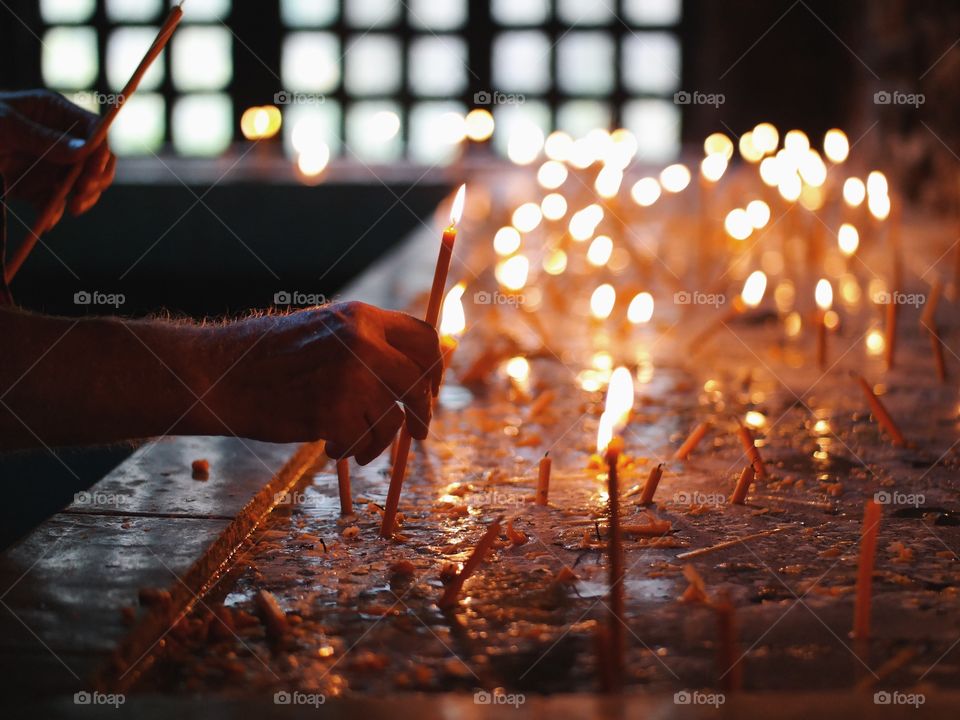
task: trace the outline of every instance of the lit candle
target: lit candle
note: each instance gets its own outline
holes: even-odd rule
[[[609,637],[610,679],[611,690],[619,690],[622,684],[625,645],[624,638],[624,560],[621,538],[617,465],[623,442],[615,433],[625,425],[632,409],[634,391],[632,377],[627,368],[619,367],[613,372],[608,388],[605,410],[600,419],[597,438],[597,452],[603,456],[607,466],[608,502],[608,552],[610,599]]]
[[[536,496],[536,504],[541,505],[547,505],[548,499],[552,461],[547,452],[539,463],[538,482]]]
[[[461,185],[452,204],[449,225],[443,232],[425,318],[426,322],[433,327],[437,327],[444,288],[449,270],[453,248],[457,235],[456,225],[462,216],[465,200],[466,185]],[[397,441],[395,457],[382,522],[380,534],[382,538],[391,538],[394,530],[397,512],[410,449],[411,437],[405,425],[401,430]]]
[[[868,500],[865,504],[863,521],[861,529],[861,539],[856,588],[853,629],[853,637],[860,642],[868,639],[870,634],[872,579],[875,561],[875,553],[881,515],[881,506],[872,500]]]
[[[633,325],[639,325],[648,323],[651,319],[654,311],[654,297],[648,292],[639,292],[631,301],[628,307],[627,314],[628,322]]]
[[[122,90],[114,96],[116,101],[108,106],[108,110],[98,119],[85,143],[85,147],[95,149],[107,140],[108,131],[126,101],[132,97],[155,60],[160,56],[183,18],[182,1],[171,8],[156,36]],[[73,189],[85,167],[85,163],[78,161],[66,169],[60,180],[52,188],[52,192],[45,205],[37,215],[31,230],[5,266],[5,282],[9,285],[43,233],[50,229],[54,214]]]
[[[765,479],[767,476],[766,468],[752,435],[747,427],[738,419],[738,434],[745,452],[755,472],[758,479]]]
[[[831,307],[833,300],[833,290],[829,281],[822,277],[818,282],[815,289],[815,301],[818,308],[817,319],[817,359],[818,367],[822,370],[826,368],[827,314]]]
[[[610,315],[616,302],[616,291],[611,284],[605,283],[597,287],[591,295],[590,304],[591,315],[593,319],[598,321],[607,319]]]
[[[459,338],[465,330],[466,323],[462,299],[466,286],[463,281],[455,285],[447,294],[443,302],[439,327],[441,351],[445,370],[449,368],[453,353],[458,346]]]
[[[341,515],[345,516],[353,514],[349,462],[349,458],[342,458],[336,462],[336,468],[338,479],[339,494],[341,510]]]

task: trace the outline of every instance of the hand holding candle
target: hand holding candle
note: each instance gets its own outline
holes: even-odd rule
[[[443,232],[425,319],[430,326],[437,327],[444,288],[449,270],[453,248],[457,234],[456,225],[461,218],[464,206],[466,185],[461,185],[453,202],[450,217],[450,224]],[[397,442],[396,451],[380,534],[384,538],[392,538],[411,442],[411,437],[405,426],[401,431]]]
[[[133,95],[153,63],[163,51],[183,17],[182,0],[180,4],[172,7],[156,37],[125,86],[116,96],[116,101],[100,119],[85,143],[87,147],[96,148],[106,141],[108,131],[124,103]],[[7,284],[11,282],[43,233],[47,231],[55,220],[55,214],[73,189],[84,169],[84,162],[77,162],[59,184],[46,206],[38,215],[32,229],[5,268],[5,280]]]

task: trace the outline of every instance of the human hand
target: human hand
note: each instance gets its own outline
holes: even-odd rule
[[[78,107],[59,94],[45,90],[0,93],[0,169],[11,197],[24,200],[32,205],[37,212],[42,212],[73,164],[83,162],[83,169],[66,204],[72,214],[79,215],[90,209],[113,180],[116,160],[105,141],[96,147],[90,147],[85,143],[97,122],[97,116]],[[66,207],[62,202],[51,214],[50,222],[38,230],[44,233],[58,223]]]
[[[278,442],[307,441],[323,437],[330,458],[353,456],[363,465],[376,458],[393,439],[404,420],[413,438],[425,439],[432,410],[432,398],[439,389],[443,368],[437,332],[427,324],[408,315],[352,301],[280,315],[252,318],[214,329],[216,359],[207,380],[211,387],[203,402],[211,410],[210,424],[242,436]]]

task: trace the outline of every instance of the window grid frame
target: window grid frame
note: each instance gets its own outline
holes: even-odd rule
[[[396,102],[400,119],[401,157],[410,160],[412,108],[421,103],[450,101],[461,104],[467,110],[477,107],[473,100],[476,92],[499,90],[492,82],[492,51],[494,39],[502,32],[532,30],[544,33],[550,44],[550,83],[546,92],[525,94],[526,99],[545,103],[551,128],[557,128],[559,110],[567,101],[584,100],[608,104],[613,127],[622,125],[624,108],[631,100],[671,100],[670,96],[649,91],[634,92],[625,87],[622,63],[624,39],[638,32],[665,32],[676,38],[679,46],[681,88],[687,64],[688,1],[681,0],[680,18],[673,24],[630,25],[623,14],[625,0],[612,0],[612,15],[609,23],[572,25],[559,18],[559,0],[549,0],[547,21],[533,24],[506,24],[494,19],[490,2],[467,2],[466,22],[459,27],[436,31],[414,25],[405,3],[395,21],[375,27],[355,27],[347,22],[346,0],[338,0],[336,19],[325,25],[287,26],[280,15],[279,3],[271,5],[275,12],[265,13],[257,5],[234,2],[220,20],[185,21],[183,26],[224,26],[234,35],[230,21],[246,20],[248,26],[259,26],[257,50],[247,49],[248,42],[233,36],[231,44],[232,78],[223,88],[206,92],[224,93],[231,99],[233,119],[232,144],[244,141],[239,126],[242,112],[252,105],[272,103],[274,93],[285,88],[280,73],[280,56],[287,33],[302,31],[328,32],[340,42],[340,77],[335,89],[324,96],[340,105],[337,126],[341,143],[340,157],[358,159],[346,143],[348,109],[357,103],[368,101]],[[563,92],[559,84],[558,41],[570,31],[602,31],[613,43],[612,91],[604,94],[586,95]],[[438,96],[415,95],[410,86],[410,52],[414,39],[447,36],[461,39],[466,47],[466,86],[460,95]],[[347,43],[363,35],[385,33],[396,39],[400,47],[400,85],[395,93],[352,94],[346,88]],[[92,27],[97,35],[97,77],[95,87],[110,92],[106,74],[107,41],[114,30],[129,27],[159,26],[170,7],[166,0],[155,19],[138,22],[114,21],[107,17],[106,0],[97,0],[92,16],[86,22],[65,24],[44,22],[37,11],[38,24],[42,32],[54,27]],[[172,73],[172,48],[168,47],[159,61],[164,63],[163,79],[157,88],[150,91],[164,98],[164,139],[160,151],[176,154],[173,148],[173,108],[178,98],[196,93],[175,88]],[[261,82],[237,82],[251,70]],[[273,64],[268,73],[263,71],[266,63]]]

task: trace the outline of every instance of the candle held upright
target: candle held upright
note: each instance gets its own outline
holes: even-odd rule
[[[623,440],[615,435],[626,423],[632,410],[634,390],[632,376],[626,368],[618,367],[612,375],[608,389],[605,409],[600,419],[597,440],[597,452],[602,455],[607,466],[608,508],[608,528],[609,604],[610,612],[607,651],[609,655],[604,664],[606,671],[603,683],[605,691],[613,692],[622,689],[625,647],[625,606],[624,595],[625,565],[620,526],[619,487],[617,468],[619,457],[623,449]]]
[[[443,232],[425,318],[425,322],[436,328],[438,324],[440,309],[457,233],[456,226],[462,216],[465,200],[466,185],[461,185],[456,195],[451,208],[450,223]],[[392,537],[411,443],[411,437],[405,425],[399,433],[388,493],[385,505],[380,534],[385,539]]]

